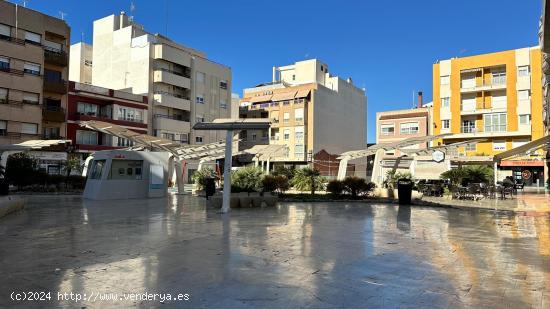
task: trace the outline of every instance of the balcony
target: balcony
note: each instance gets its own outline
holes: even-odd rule
[[[180,95],[163,92],[155,92],[154,97],[154,103],[157,105],[183,110],[190,111],[190,99]]]
[[[55,122],[64,122],[66,118],[66,114],[64,109],[60,107],[48,106],[49,107],[44,107],[42,111],[43,119],[43,120]]]
[[[64,67],[68,65],[68,59],[67,54],[66,52],[55,49],[48,47],[44,47],[44,58],[45,62]]]
[[[66,94],[68,90],[67,87],[67,82],[64,80],[52,80],[44,79],[44,90],[45,92],[49,92],[61,94]]]
[[[462,83],[460,91],[462,93],[470,93],[482,91],[487,91],[502,90],[506,89],[506,76],[497,76],[499,77],[494,77],[490,80],[486,80],[479,84]]]
[[[186,133],[190,132],[191,127],[190,122],[183,119],[183,118],[172,116],[156,114],[155,113],[153,121],[154,129],[159,130],[163,130],[181,133]]]
[[[167,84],[184,88],[190,89],[190,79],[182,74],[171,71],[164,69],[155,69],[153,81]]]
[[[1,35],[0,33],[0,40],[5,41],[6,41],[17,44],[21,45],[25,45],[25,40],[19,39],[11,36]]]
[[[66,138],[60,135],[44,134],[42,137],[42,139],[47,140],[63,140]]]

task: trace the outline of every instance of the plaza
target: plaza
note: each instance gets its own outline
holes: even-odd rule
[[[164,303],[177,307],[272,308],[306,307],[310,308],[457,307],[522,307],[547,308],[550,304],[548,285],[550,277],[550,219],[546,212],[518,213],[471,209],[434,208],[360,203],[283,203],[271,208],[236,209],[222,216],[201,197],[171,195],[166,198],[101,201],[84,200],[79,196],[38,196],[27,196],[26,209],[1,219],[0,236],[0,307],[163,307],[159,301],[57,301],[57,293],[189,293],[189,301]],[[11,302],[9,294],[14,291],[50,291],[54,300],[43,302]]]

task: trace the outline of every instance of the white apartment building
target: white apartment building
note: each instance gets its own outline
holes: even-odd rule
[[[336,156],[346,151],[361,149],[366,147],[366,101],[365,91],[353,85],[351,78],[346,80],[330,75],[328,65],[316,59],[311,59],[280,67],[273,67],[273,77],[272,82],[244,90],[240,114],[241,118],[272,118],[272,127],[266,131],[254,131],[242,132],[240,138],[245,148],[257,144],[285,144],[289,150],[285,156],[273,158],[272,162],[279,162],[289,165],[303,165],[311,163],[327,176],[336,175],[338,167]]]
[[[92,84],[92,71],[93,55],[92,46],[83,42],[79,42],[71,45],[70,50],[71,54],[75,56],[70,58],[69,63],[69,80],[79,83],[88,84]]]
[[[94,21],[93,32],[92,85],[127,91],[137,94],[149,96],[149,134],[184,143],[197,144],[204,144],[221,140],[225,137],[224,132],[218,131],[192,131],[191,129],[195,123],[209,121],[219,118],[229,118],[231,114],[231,68],[207,59],[204,53],[176,43],[162,35],[149,33],[140,25],[135,23],[131,17],[123,12],[119,15],[111,15]]]

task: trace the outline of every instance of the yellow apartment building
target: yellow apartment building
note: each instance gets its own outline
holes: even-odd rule
[[[485,139],[487,140],[471,147],[459,149],[459,154],[467,156],[491,156],[497,153],[514,148],[543,136],[544,132],[542,115],[541,52],[540,47],[531,47],[439,61],[433,65],[433,134],[453,133],[435,144],[448,144],[473,139]],[[517,178],[521,177],[529,185],[544,185],[544,158],[541,153],[535,152],[522,157],[503,161],[498,169],[505,171]]]

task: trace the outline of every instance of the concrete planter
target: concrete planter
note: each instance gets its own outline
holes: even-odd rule
[[[278,200],[278,195],[270,193],[265,193],[261,195],[257,192],[247,193],[243,192],[232,194],[230,201],[230,206],[232,209],[237,208],[249,208],[270,207],[274,207]],[[216,194],[209,198],[208,205],[217,208],[221,208],[223,203],[223,199],[222,194]]]
[[[382,198],[394,199],[398,199],[398,191],[397,189],[377,188],[373,191],[373,197]],[[422,199],[423,195],[422,193],[413,190],[412,193],[412,199]]]

